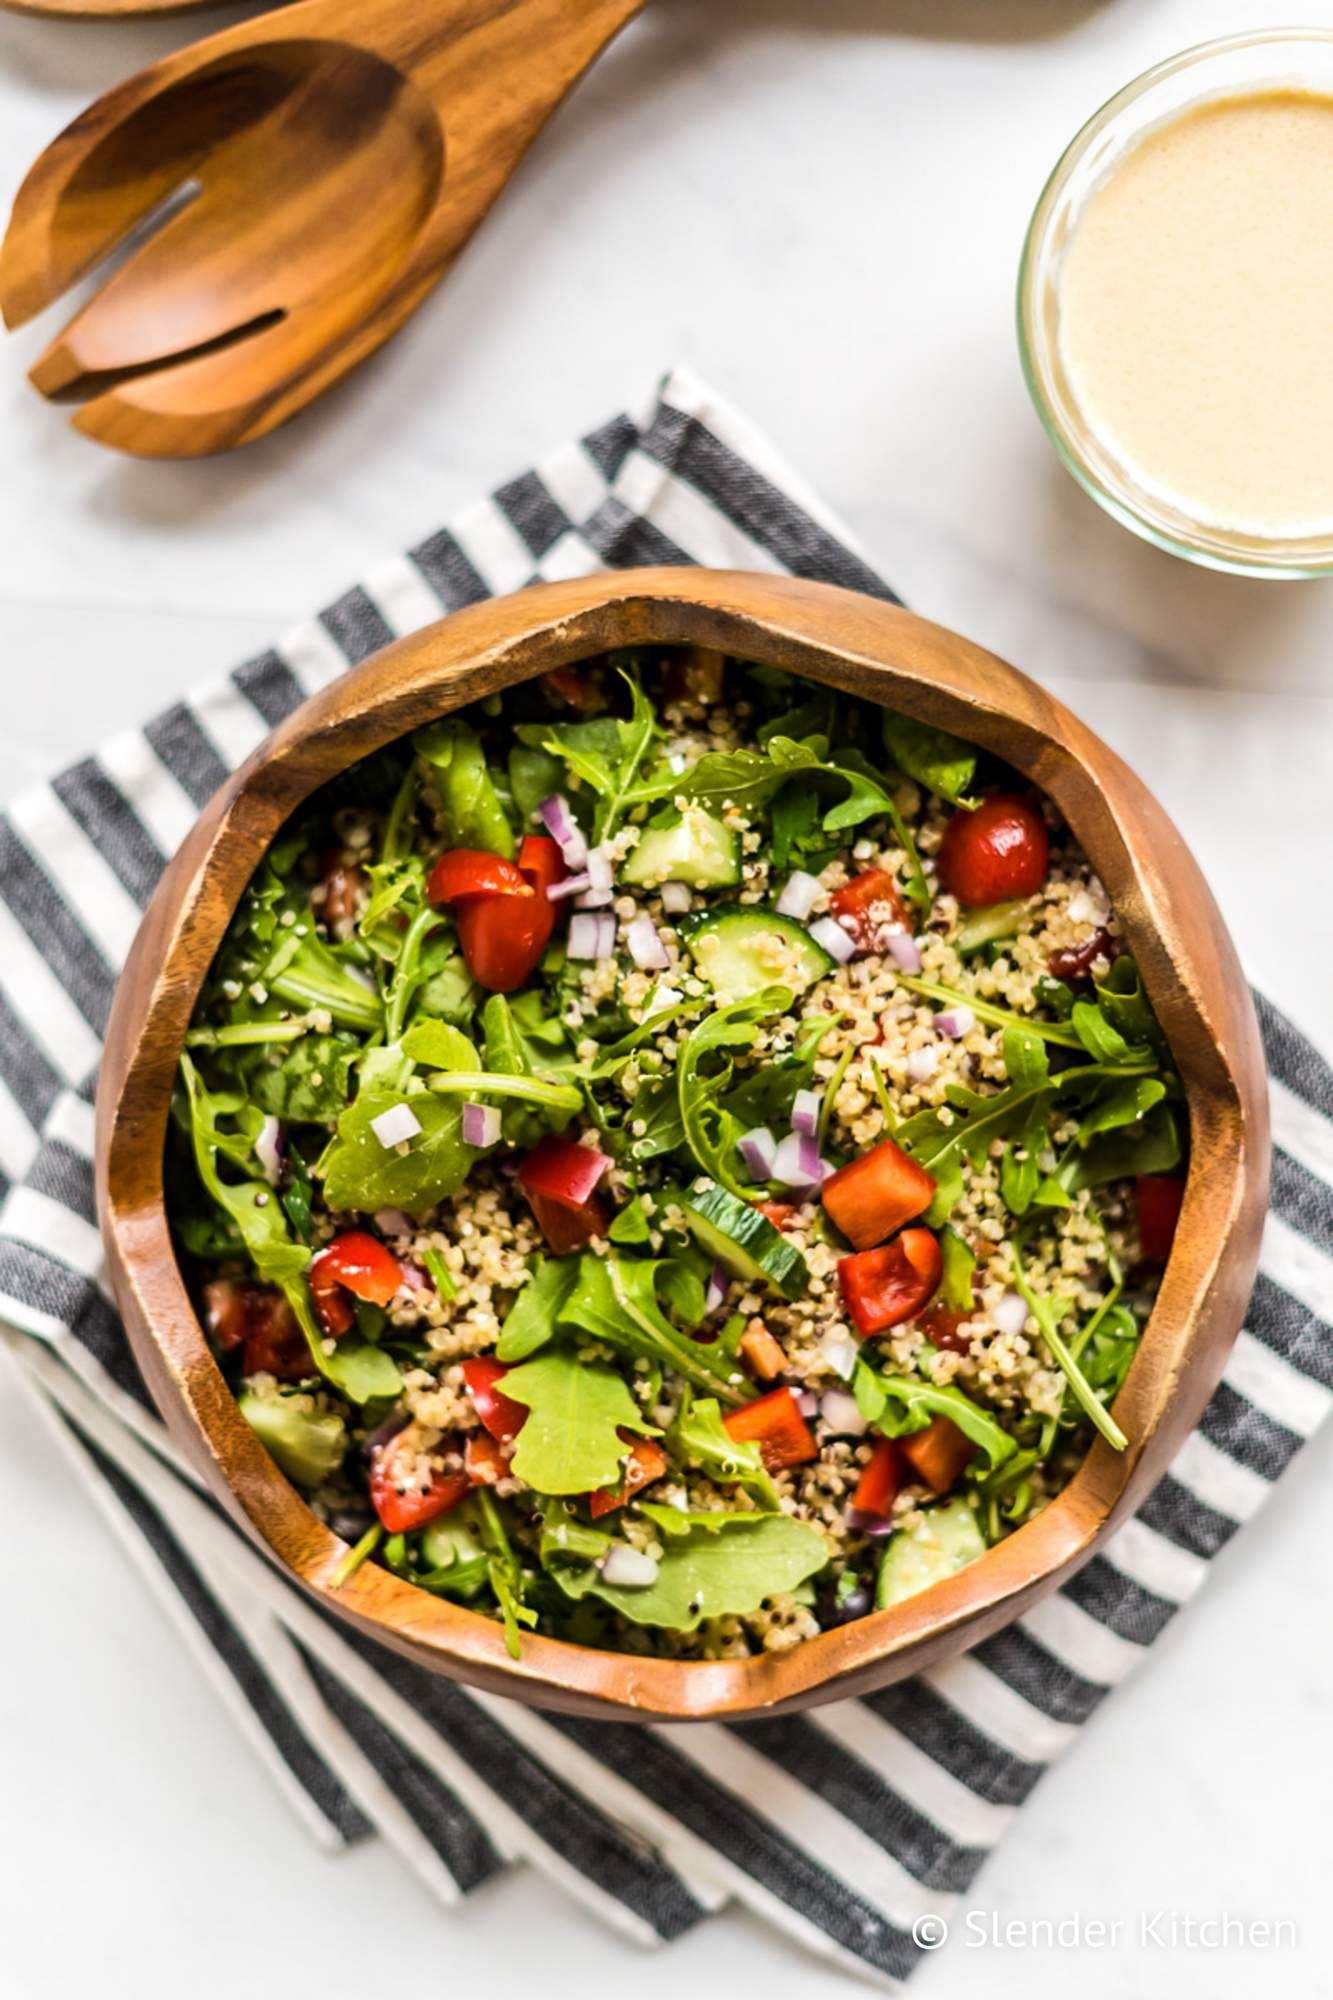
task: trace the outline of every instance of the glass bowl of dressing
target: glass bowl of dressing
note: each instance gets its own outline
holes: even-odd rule
[[[1333,573],[1333,30],[1295,29],[1242,34],[1185,51],[1136,78],[1098,111],[1069,145],[1044,189],[1029,227],[1018,282],[1018,327],[1024,372],[1037,410],[1058,453],[1079,482],[1116,519],[1157,546],[1206,566],[1254,576],[1307,577]]]

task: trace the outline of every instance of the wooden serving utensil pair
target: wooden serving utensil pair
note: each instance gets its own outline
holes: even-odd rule
[[[51,400],[78,402],[74,426],[99,441],[142,456],[185,457],[217,452],[266,434],[318,397],[396,330],[451,265],[555,107],[644,0],[298,0],[164,59],[94,102],[40,157],[21,186],[0,255],[0,310],[8,327],[22,326],[140,233],[143,238],[34,365],[30,379]]]

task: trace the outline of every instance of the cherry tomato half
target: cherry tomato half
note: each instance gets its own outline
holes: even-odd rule
[[[399,1261],[378,1238],[365,1231],[355,1230],[341,1233],[312,1260],[308,1273],[313,1304],[326,1333],[335,1338],[347,1332],[354,1323],[355,1309],[348,1295],[386,1308],[403,1283],[403,1270]]]
[[[974,811],[958,810],[949,822],[939,852],[938,867],[941,886],[966,907],[981,907],[1037,894],[1045,882],[1049,863],[1049,840],[1040,809],[1026,797],[1005,794],[988,797]]]
[[[830,907],[833,915],[849,933],[862,951],[885,950],[884,936],[887,932],[898,929],[910,931],[912,927],[907,909],[894,877],[884,869],[875,868],[863,871],[830,896]]]

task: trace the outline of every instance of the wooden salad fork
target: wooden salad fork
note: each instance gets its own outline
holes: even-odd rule
[[[22,183],[0,255],[0,310],[11,329],[27,322],[120,249],[124,260],[30,370],[35,387],[52,400],[78,402],[74,427],[103,443],[147,457],[192,457],[264,436],[320,395],[395,331],[449,267],[558,103],[644,0],[299,0],[167,57],[96,101],[51,144]]]

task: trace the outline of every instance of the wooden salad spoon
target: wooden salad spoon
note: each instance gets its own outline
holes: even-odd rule
[[[148,457],[193,457],[264,436],[320,395],[395,331],[453,262],[555,107],[644,0],[299,0],[169,56],[94,102],[39,157],[20,189],[0,255],[0,310],[11,329],[26,322],[120,249],[124,260],[30,370],[34,385],[51,400],[79,402],[74,427],[105,444]]]

